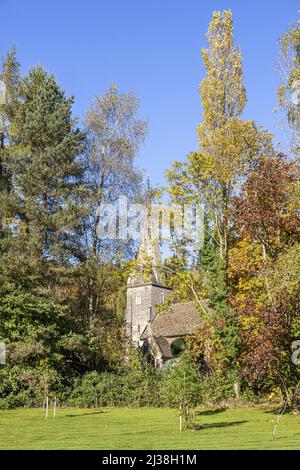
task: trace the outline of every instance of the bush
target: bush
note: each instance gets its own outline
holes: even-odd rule
[[[199,369],[193,359],[188,354],[184,353],[179,358],[171,360],[166,364],[161,373],[162,382],[161,393],[164,404],[168,406],[178,406],[182,403],[184,403],[194,407],[202,403],[202,394],[200,377],[199,373]]]
[[[234,371],[222,371],[222,373],[218,371],[214,371],[202,377],[201,382],[201,386],[203,399],[203,403],[207,405],[214,404],[212,405],[217,405],[221,403],[234,400],[236,398],[233,387],[234,383],[238,381],[237,380]]]
[[[122,380],[123,378],[111,373],[103,373],[91,372],[85,374],[82,379],[78,381],[71,393],[68,403],[75,406],[86,407],[100,407],[121,406],[123,392],[122,394],[123,385]]]
[[[199,366],[186,351],[178,358],[168,361],[161,371],[154,370],[150,364],[143,362],[137,353],[133,352],[125,366],[119,370],[103,372],[94,371],[86,373],[80,377],[73,376],[68,383],[64,381],[62,376],[47,367],[45,378],[48,383],[51,377],[53,385],[51,389],[50,398],[55,394],[60,405],[82,407],[135,407],[152,406],[156,407],[165,406],[178,407],[180,403],[193,407],[201,405],[210,406],[236,401],[233,386],[237,380],[233,371],[221,373],[217,371],[204,375],[199,372]],[[43,377],[43,369],[7,365],[0,370],[0,409],[10,409],[18,407],[42,406],[45,392],[40,382]],[[241,397],[238,403],[255,402],[258,398],[250,389],[242,387]]]
[[[114,372],[90,372],[85,374],[81,379],[76,381],[67,403],[74,406],[91,407],[129,407],[152,406],[157,406],[161,405],[159,389],[159,376],[158,372],[154,370],[152,366],[147,363],[143,365],[140,357],[137,353],[133,352],[130,357],[126,367]]]

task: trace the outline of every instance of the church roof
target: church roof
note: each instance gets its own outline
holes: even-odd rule
[[[148,325],[142,334],[140,339],[143,340],[153,335],[156,339],[162,337],[171,337],[184,336],[192,334],[198,329],[204,326],[196,307],[192,301],[187,303],[183,303],[170,305],[168,312],[156,316],[150,325]]]

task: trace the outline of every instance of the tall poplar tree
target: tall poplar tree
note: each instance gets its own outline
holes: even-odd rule
[[[207,34],[209,49],[202,49],[202,57],[207,73],[200,86],[203,112],[202,121],[197,130],[199,150],[190,154],[184,163],[175,163],[172,170],[167,172],[171,197],[177,202],[186,202],[203,203],[209,220],[209,231],[215,245],[215,255],[205,273],[210,278],[210,303],[215,313],[215,325],[219,335],[223,338],[230,359],[236,355],[238,342],[234,317],[228,305],[228,290],[227,269],[229,244],[232,233],[232,222],[230,216],[233,201],[248,173],[262,155],[273,152],[270,135],[257,127],[253,121],[243,121],[241,116],[247,100],[243,80],[242,56],[239,48],[234,45],[232,12],[228,10],[214,13]]]
[[[279,107],[285,111],[287,119],[287,123],[291,131],[291,142],[292,152],[299,157],[300,155],[300,19],[292,24],[288,31],[283,35],[280,41],[280,58],[279,63],[282,79],[282,83],[278,90],[279,102]]]

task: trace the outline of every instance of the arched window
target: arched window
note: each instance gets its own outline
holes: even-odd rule
[[[185,342],[183,338],[178,338],[172,342],[170,349],[173,357],[178,357],[183,351],[185,347]]]

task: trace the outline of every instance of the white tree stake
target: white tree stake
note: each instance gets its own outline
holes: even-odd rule
[[[45,417],[47,420],[48,416],[49,402],[49,398],[47,395],[46,400],[46,410]]]
[[[180,432],[182,432],[182,404],[180,404]]]
[[[55,396],[53,404],[53,418],[57,417],[56,416],[56,407],[57,401]]]

